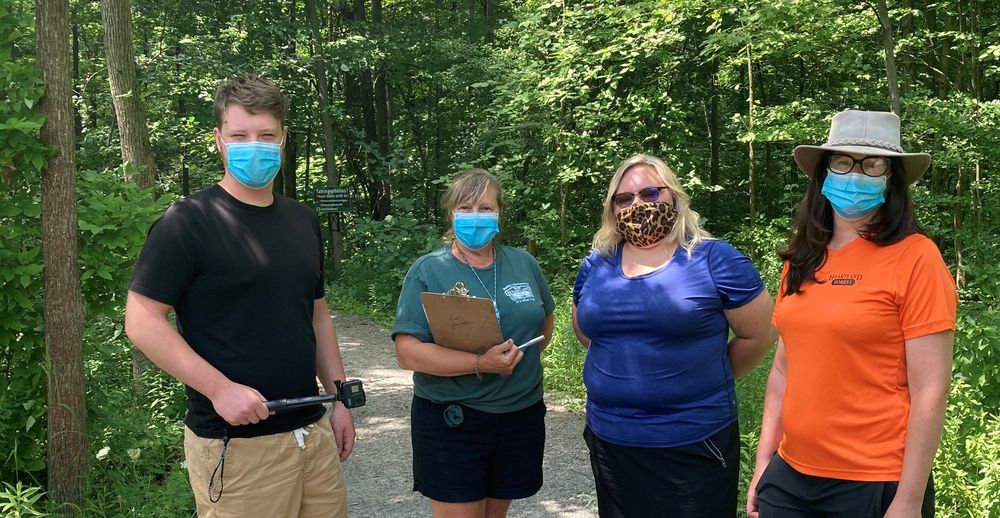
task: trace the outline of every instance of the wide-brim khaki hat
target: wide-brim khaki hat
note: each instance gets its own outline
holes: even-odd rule
[[[902,164],[902,174],[906,184],[913,183],[929,169],[931,158],[927,153],[905,153],[900,144],[900,119],[896,114],[889,112],[880,112],[845,110],[833,116],[827,142],[821,146],[801,145],[794,149],[794,158],[800,170],[811,176],[825,153],[832,152],[848,154],[861,154],[873,156],[898,157]]]

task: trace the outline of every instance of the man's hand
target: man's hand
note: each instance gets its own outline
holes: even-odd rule
[[[210,397],[215,411],[229,424],[235,426],[251,424],[255,424],[271,415],[264,403],[265,399],[256,389],[233,382],[229,382]]]
[[[515,346],[512,340],[511,339],[492,347],[480,356],[479,360],[478,369],[480,373],[486,373],[511,374],[516,366],[523,359],[524,354],[519,348]]]
[[[334,403],[332,412],[330,418],[331,426],[333,430],[340,460],[343,462],[351,455],[355,443],[356,435],[353,418],[351,411],[341,403]]]

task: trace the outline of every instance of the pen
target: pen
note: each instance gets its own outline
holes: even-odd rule
[[[524,349],[528,347],[537,343],[541,342],[545,337],[544,335],[541,335],[535,338],[534,338],[523,344],[518,346],[518,348],[523,350]]]

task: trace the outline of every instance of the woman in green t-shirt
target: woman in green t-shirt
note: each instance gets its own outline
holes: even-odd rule
[[[414,396],[411,409],[414,489],[430,499],[434,516],[504,517],[512,499],[533,496],[542,486],[542,460],[545,436],[540,353],[552,336],[554,301],[536,260],[523,250],[493,243],[500,226],[503,205],[501,184],[495,176],[481,168],[459,172],[441,200],[451,225],[447,234],[450,243],[417,259],[408,271],[401,291],[392,332],[400,368],[414,371]],[[466,288],[468,295],[492,299],[504,341],[479,354],[436,345],[420,300],[420,292],[447,293],[457,286]],[[544,334],[542,342],[522,349],[516,346]]]

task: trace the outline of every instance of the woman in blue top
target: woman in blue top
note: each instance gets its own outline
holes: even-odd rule
[[[588,394],[585,439],[588,444],[601,517],[735,517],[740,456],[734,379],[750,372],[761,361],[776,336],[769,320],[773,303],[751,261],[723,240],[713,239],[698,225],[698,218],[673,172],[658,158],[638,154],[625,161],[612,177],[604,203],[602,225],[593,238],[593,252],[585,259],[576,280],[573,295],[574,330],[582,345],[588,348],[583,375]]]

